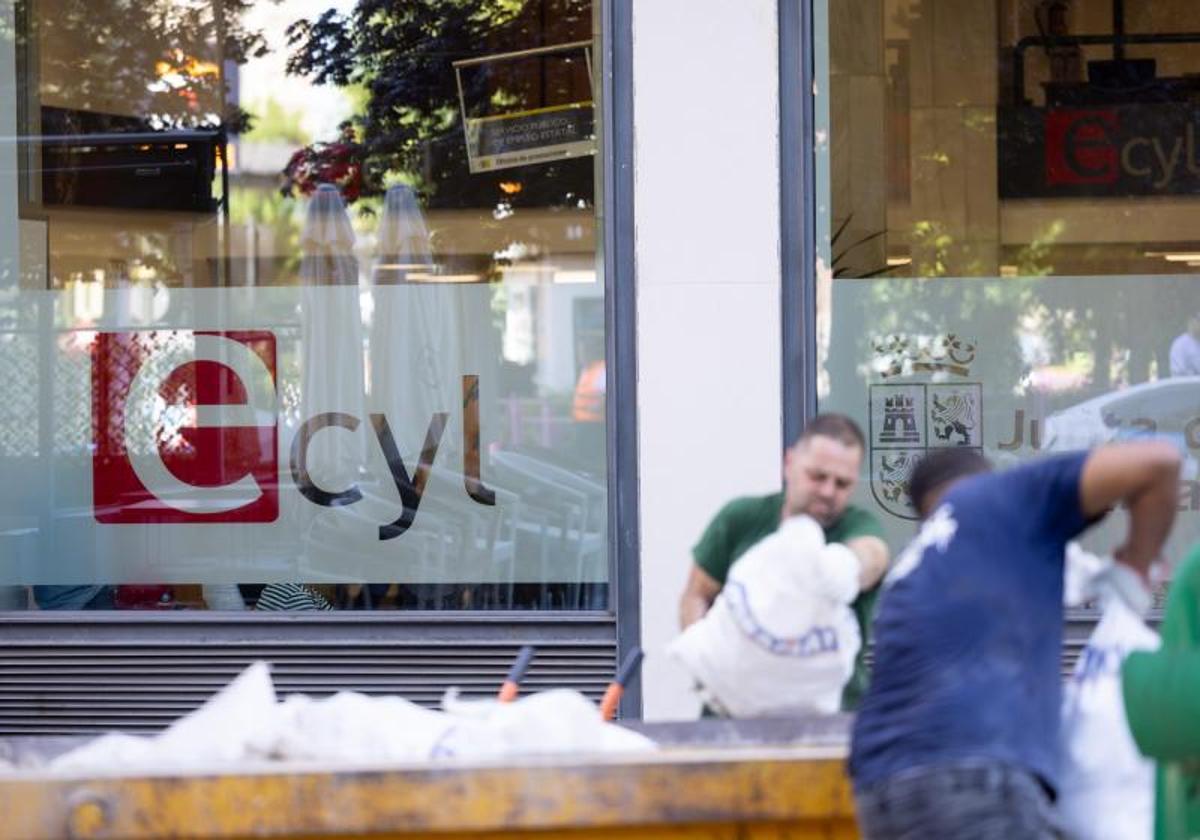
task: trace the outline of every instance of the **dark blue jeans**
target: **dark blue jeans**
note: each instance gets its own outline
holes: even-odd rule
[[[1057,837],[1053,807],[1048,791],[1034,774],[1008,766],[983,762],[972,762],[909,769],[875,784],[855,789],[855,797],[859,827],[865,840],[925,840],[929,838],[965,838],[971,840],[1019,840]]]

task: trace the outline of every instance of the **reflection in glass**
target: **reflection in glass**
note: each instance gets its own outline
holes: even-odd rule
[[[877,500],[905,482],[895,464],[911,464],[929,448],[954,442],[980,447],[1000,464],[1146,433],[1166,436],[1186,452],[1182,506],[1171,548],[1175,556],[1200,536],[1196,456],[1200,449],[1200,369],[1189,362],[1198,341],[1200,242],[1193,220],[1200,191],[1200,155],[1197,151],[1200,6],[1181,0],[1140,4],[1094,0],[1019,2],[1015,0],[853,0],[816,3],[818,25],[828,38],[828,59],[817,69],[818,231],[818,395],[821,408],[848,412],[871,430],[870,481],[863,481],[863,501],[884,510],[897,545],[910,534],[908,522]],[[911,406],[886,402],[901,391],[912,399],[914,438],[903,447],[880,436],[888,411]],[[935,432],[951,420],[972,428],[946,441]],[[1097,548],[1112,548],[1107,530],[1093,537]]]
[[[301,234],[302,256],[299,275],[302,291],[300,310],[302,358],[301,409],[306,423],[329,412],[349,415],[355,424],[365,421],[362,323],[358,290],[359,268],[354,253],[356,237],[339,190],[330,184],[321,184],[310,197]],[[313,438],[304,450],[309,474],[321,476],[321,482],[333,488],[351,487],[366,459],[362,436],[337,432],[336,428]]]
[[[381,9],[377,3],[264,2],[156,0],[139,9],[104,1],[26,4],[11,22],[18,41],[0,51],[0,79],[16,80],[19,104],[0,105],[7,160],[0,238],[19,259],[19,285],[0,295],[0,364],[11,389],[0,398],[0,467],[11,480],[0,494],[0,609],[607,609],[608,585],[604,308],[596,235],[599,101],[590,66],[599,10],[586,0],[524,0],[472,6],[431,0]],[[238,482],[250,454],[264,493],[279,501],[205,521],[174,519],[148,488],[108,493],[103,471],[129,457],[121,440],[98,450],[99,429],[121,428],[125,410],[144,421],[151,446],[172,447],[178,485],[219,488]],[[272,362],[276,410],[256,413],[253,438],[277,443],[223,459],[248,432],[216,428],[237,415],[250,387],[220,361],[197,359],[171,373],[145,405],[122,407],[112,393],[165,346],[187,345],[198,334],[215,334]],[[109,347],[142,348],[121,357],[129,370],[111,371]],[[469,136],[488,145],[471,169]],[[120,521],[96,515],[99,496]]]

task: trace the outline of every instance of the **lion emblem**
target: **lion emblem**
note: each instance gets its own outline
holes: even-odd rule
[[[940,440],[949,441],[956,434],[959,438],[956,445],[969,445],[971,441],[971,431],[976,427],[975,400],[966,394],[954,393],[947,396],[943,402],[935,392],[932,398],[932,410],[931,419],[935,436]]]

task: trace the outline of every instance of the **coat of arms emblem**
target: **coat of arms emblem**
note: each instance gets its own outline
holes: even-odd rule
[[[917,519],[909,492],[909,482],[913,468],[930,448],[967,447],[982,450],[982,389],[980,383],[906,383],[871,385],[869,398],[871,478],[871,492],[880,506],[893,515],[907,519]]]

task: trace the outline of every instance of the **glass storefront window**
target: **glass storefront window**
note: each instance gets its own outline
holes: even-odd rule
[[[906,476],[929,447],[976,446],[1001,466],[1037,455],[1149,434],[1168,437],[1186,453],[1179,516],[1168,554],[1173,560],[1200,537],[1200,290],[1200,232],[1192,222],[1200,200],[1200,6],[1183,0],[1149,3],[1098,0],[815,0],[818,302],[818,400],[820,408],[848,412],[869,430],[871,451],[860,499],[885,515],[895,545],[913,532]],[[1089,541],[1108,551],[1123,525],[1113,521]]]
[[[597,223],[602,206],[599,85],[592,69],[600,15],[590,0],[378,3],[325,0],[0,1],[0,333],[0,609],[246,609],[576,610],[608,607],[604,282]]]

